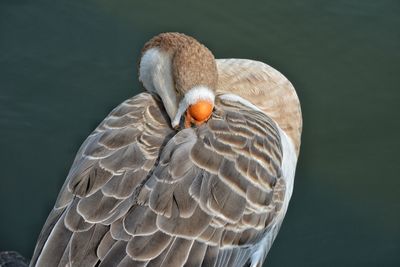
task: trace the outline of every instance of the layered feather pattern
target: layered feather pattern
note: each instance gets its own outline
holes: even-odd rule
[[[242,266],[250,263],[254,249],[270,228],[281,223],[276,221],[285,200],[286,183],[282,176],[282,164],[283,154],[278,125],[264,113],[239,102],[217,97],[213,114],[209,121],[201,126],[177,131],[171,128],[169,119],[157,96],[147,93],[142,93],[124,102],[112,111],[83,144],[76,157],[55,205],[42,231],[31,262],[31,266],[231,266]]]

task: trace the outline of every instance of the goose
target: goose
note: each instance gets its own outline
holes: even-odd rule
[[[302,123],[300,103],[292,84],[277,70],[261,62],[243,59],[215,59],[209,49],[192,37],[179,33],[163,33],[154,37],[144,45],[139,65],[139,78],[146,91],[125,101],[114,109],[86,139],[77,153],[65,182],[38,238],[30,266],[262,266],[283,221],[292,193],[297,159],[299,154]]]

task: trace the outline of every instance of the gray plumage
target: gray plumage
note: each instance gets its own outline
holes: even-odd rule
[[[173,130],[158,98],[148,93],[142,93],[126,101],[116,108],[110,114],[87,139],[80,149],[54,208],[42,232],[30,266],[59,266],[67,264],[74,266],[162,266],[241,266],[248,262],[251,246],[257,242],[271,223],[280,206],[274,199],[281,200],[280,192],[275,190],[281,177],[282,154],[279,135],[274,122],[261,112],[253,110],[240,103],[217,98],[213,116],[208,122],[197,128],[190,128],[179,131]]]
[[[284,76],[266,64],[250,60],[230,59],[215,60],[211,52],[193,38],[177,33],[164,33],[153,38],[144,47],[139,69],[139,78],[148,92],[140,94],[127,100],[114,109],[84,142],[79,150],[60,193],[39,237],[30,266],[161,266],[165,267],[186,266],[222,267],[227,266],[261,266],[278,232],[286,212],[293,188],[294,174],[299,150],[302,125],[300,105],[294,88]]]

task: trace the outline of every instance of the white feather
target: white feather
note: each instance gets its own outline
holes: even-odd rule
[[[262,240],[258,244],[253,247],[253,253],[251,257],[251,267],[261,266],[265,259],[271,246],[277,235],[287,210],[290,199],[292,195],[294,182],[295,173],[297,161],[297,157],[295,149],[293,144],[291,140],[283,130],[278,126],[281,140],[283,156],[282,163],[282,178],[285,180],[286,188],[283,204],[279,214],[277,216],[273,225],[269,231],[265,235]]]
[[[253,109],[264,113],[264,111],[263,111],[253,104],[247,100],[237,95],[233,94],[224,94],[220,95],[220,98],[224,100],[239,102],[244,105]]]
[[[175,117],[177,110],[177,102],[178,102],[175,90],[174,89],[174,84],[172,75],[171,62],[171,55],[165,52],[161,51],[157,48],[151,48],[145,52],[141,59],[140,63],[139,74],[139,79],[143,84],[146,89],[150,92],[157,93],[161,98],[164,106],[171,120]]]
[[[286,186],[284,200],[280,213],[276,217],[272,226],[259,243],[252,248],[251,267],[258,267],[262,265],[278,233],[283,220],[286,213],[293,190],[295,173],[297,162],[297,156],[293,142],[283,130],[277,125],[281,140],[283,156],[282,163],[282,177],[285,181]],[[255,105],[239,96],[234,94],[223,94],[219,98],[226,100],[239,102],[255,110],[265,113]]]

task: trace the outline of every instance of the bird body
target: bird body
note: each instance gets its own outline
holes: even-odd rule
[[[147,91],[125,101],[113,110],[85,141],[79,150],[54,207],[42,229],[30,266],[261,266],[278,232],[287,209],[293,188],[294,175],[300,143],[301,125],[301,114],[299,102],[293,87],[284,76],[264,63],[247,60],[229,59],[215,60],[211,52],[193,38],[178,33],[166,33],[155,37],[144,46],[139,71],[139,77]]]

